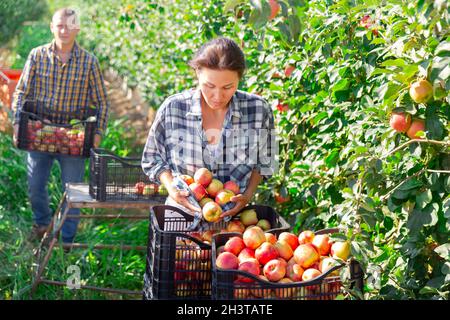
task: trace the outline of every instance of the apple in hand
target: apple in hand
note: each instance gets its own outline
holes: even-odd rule
[[[220,215],[222,214],[222,210],[220,206],[217,203],[213,202],[207,202],[202,209],[202,214],[205,220],[209,222],[216,222],[220,220]]]
[[[216,197],[219,192],[223,190],[223,185],[221,181],[217,179],[213,179],[209,185],[207,186],[206,190],[209,196],[213,198]]]
[[[197,170],[194,175],[194,181],[199,184],[200,184],[205,188],[210,184],[213,178],[213,176],[211,172],[207,169],[205,168],[201,168]]]

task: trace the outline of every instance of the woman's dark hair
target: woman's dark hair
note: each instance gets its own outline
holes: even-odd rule
[[[189,63],[190,66],[196,70],[203,67],[218,70],[230,70],[238,72],[239,78],[242,78],[246,67],[244,53],[235,41],[227,38],[221,37],[212,40],[203,45],[198,51],[194,57]]]

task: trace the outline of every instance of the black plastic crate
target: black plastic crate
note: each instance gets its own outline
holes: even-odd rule
[[[244,299],[249,300],[271,299],[282,300],[334,300],[337,295],[341,293],[341,280],[339,276],[330,275],[335,271],[345,267],[345,265],[339,265],[332,268],[325,273],[314,279],[306,281],[287,283],[280,283],[265,281],[247,272],[238,270],[226,270],[217,268],[216,264],[217,252],[217,248],[225,244],[230,237],[241,235],[235,234],[219,234],[214,236],[212,248],[213,280],[213,286],[212,299],[217,300]],[[362,293],[363,287],[363,272],[358,262],[352,259],[349,264],[351,287],[357,287]],[[337,229],[325,229],[314,233],[317,234],[324,234],[337,232]]]
[[[194,217],[174,206],[161,205],[152,207],[150,215],[149,236],[147,252],[146,271],[144,278],[144,299],[211,299],[212,287],[211,244],[203,241],[200,233],[207,231],[188,231],[189,227],[193,221]],[[270,207],[259,205],[251,205],[243,209],[255,209],[258,219],[268,219],[273,228],[267,231],[277,234],[289,230],[289,224]],[[210,231],[220,232],[226,228],[227,222],[221,221],[207,225]]]
[[[130,158],[120,157],[109,151],[102,149],[91,149],[89,169],[90,170],[89,185],[89,191],[91,196],[98,201],[154,201],[164,203],[167,196],[167,190],[165,193],[158,184],[152,183],[148,177],[142,170],[140,158]]]
[[[18,148],[29,151],[34,151],[52,154],[62,154],[77,157],[89,157],[89,151],[92,146],[96,128],[95,110],[86,111],[86,116],[78,114],[56,111],[51,111],[45,107],[37,108],[33,102],[27,101],[20,114],[18,137]]]

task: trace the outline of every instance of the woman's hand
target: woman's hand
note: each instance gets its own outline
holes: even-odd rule
[[[251,198],[244,194],[239,194],[237,195],[232,197],[230,200],[236,204],[233,208],[222,213],[220,217],[222,219],[227,216],[233,216],[240,212],[249,202]]]
[[[189,202],[187,198],[189,196],[189,192],[187,191],[181,191],[171,186],[172,187],[168,188],[169,195],[174,201],[190,210],[194,212],[201,212],[201,208],[196,207]]]

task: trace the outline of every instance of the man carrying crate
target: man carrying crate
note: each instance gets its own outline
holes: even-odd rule
[[[20,114],[27,100],[35,103],[37,113],[43,112],[40,108],[44,108],[49,112],[81,115],[92,106],[96,107],[97,126],[93,142],[94,149],[99,146],[102,134],[106,127],[109,105],[103,79],[97,58],[80,47],[75,40],[80,28],[77,13],[71,9],[63,8],[54,13],[50,26],[54,39],[51,43],[33,49],[30,53],[15,91],[13,99],[14,123],[14,142],[17,147]],[[81,157],[72,157],[64,154],[29,151],[27,159],[28,191],[33,213],[34,224],[31,231],[30,240],[38,240],[42,238],[51,220],[52,215],[49,206],[49,198],[47,187],[50,173],[54,160],[58,160],[61,170],[61,175],[64,191],[66,183],[70,182],[75,183],[83,181],[85,169],[85,160]],[[67,219],[62,229],[62,239],[64,243],[72,243],[76,233],[79,219]],[[79,209],[70,209],[69,214],[79,214]],[[63,119],[68,123],[72,119]]]

